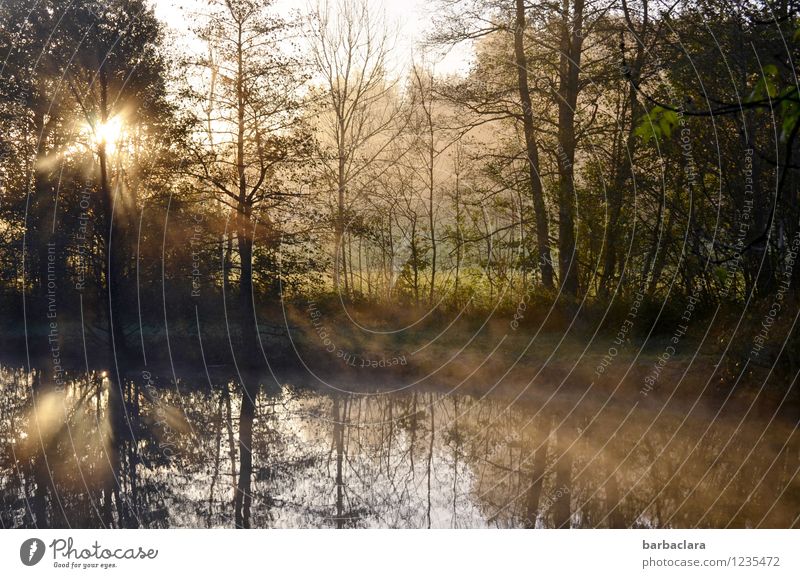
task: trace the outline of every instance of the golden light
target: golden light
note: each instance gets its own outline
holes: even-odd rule
[[[107,152],[113,153],[116,149],[118,144],[122,138],[124,130],[124,124],[121,116],[115,116],[110,118],[106,122],[95,124],[93,131],[93,139],[97,145],[105,145]]]

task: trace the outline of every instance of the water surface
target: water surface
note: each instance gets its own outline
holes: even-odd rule
[[[345,393],[312,389],[293,384],[261,388],[253,421],[252,466],[248,466],[240,440],[242,392],[236,379],[184,380],[151,377],[126,384],[126,409],[132,433],[124,439],[113,439],[107,416],[108,379],[97,373],[73,378],[62,389],[43,387],[30,373],[7,367],[0,373],[0,517],[3,527],[325,527],[436,528],[531,527],[798,527],[800,447],[793,422],[784,415],[744,408],[715,418],[714,413],[617,404],[606,398],[574,404],[497,395],[480,397],[431,388],[384,393]],[[236,487],[247,494],[236,518]]]

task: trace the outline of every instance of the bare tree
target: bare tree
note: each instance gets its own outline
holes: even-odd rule
[[[431,68],[423,69],[419,66],[414,66],[412,72],[416,105],[415,109],[419,120],[419,136],[421,143],[420,147],[424,170],[422,177],[426,187],[428,223],[431,253],[431,268],[428,300],[430,305],[434,303],[437,263],[436,214],[436,204],[435,200],[436,184],[435,170],[437,160],[444,148],[441,145],[437,146],[436,123],[434,113],[434,76]]]
[[[336,193],[334,223],[334,287],[338,290],[343,279],[345,293],[349,292],[347,269],[348,263],[344,239],[349,207],[363,192],[358,183],[369,170],[385,163],[391,144],[403,127],[401,120],[402,107],[395,90],[398,81],[389,77],[391,65],[388,59],[392,46],[392,38],[383,19],[372,13],[366,0],[344,0],[333,6],[326,0],[321,0],[311,11],[308,24],[312,43],[312,59],[316,75],[321,79],[321,86],[318,93],[320,109],[319,122],[320,139],[323,150],[321,164],[326,180],[333,183]]]

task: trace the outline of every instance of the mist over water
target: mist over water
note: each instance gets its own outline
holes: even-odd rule
[[[250,527],[512,528],[517,527],[793,527],[798,504],[798,439],[789,416],[736,411],[710,422],[705,410],[686,413],[640,408],[632,412],[601,399],[584,401],[578,411],[568,412],[565,404],[441,393],[432,388],[404,392],[351,394],[321,391],[289,384],[261,390],[253,423],[252,466],[248,470],[250,504],[241,524]],[[241,476],[241,450],[238,446],[241,395],[233,382],[216,381],[214,386],[185,379],[175,385],[153,377],[154,387],[132,388],[128,405],[134,421],[130,438],[118,442],[122,464],[117,478],[125,511],[110,517],[105,496],[109,467],[106,380],[98,374],[68,382],[64,389],[30,397],[34,376],[5,366],[2,370],[0,424],[3,527],[104,527],[110,519],[127,527],[233,527],[235,492]]]

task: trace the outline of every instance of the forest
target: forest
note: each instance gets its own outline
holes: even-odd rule
[[[798,409],[800,238],[800,90],[793,56],[800,51],[800,3],[789,0],[431,0],[411,42],[378,0],[213,0],[167,9],[147,0],[16,0],[0,3],[0,513],[3,527],[322,526],[683,527],[798,527],[800,516]]]

